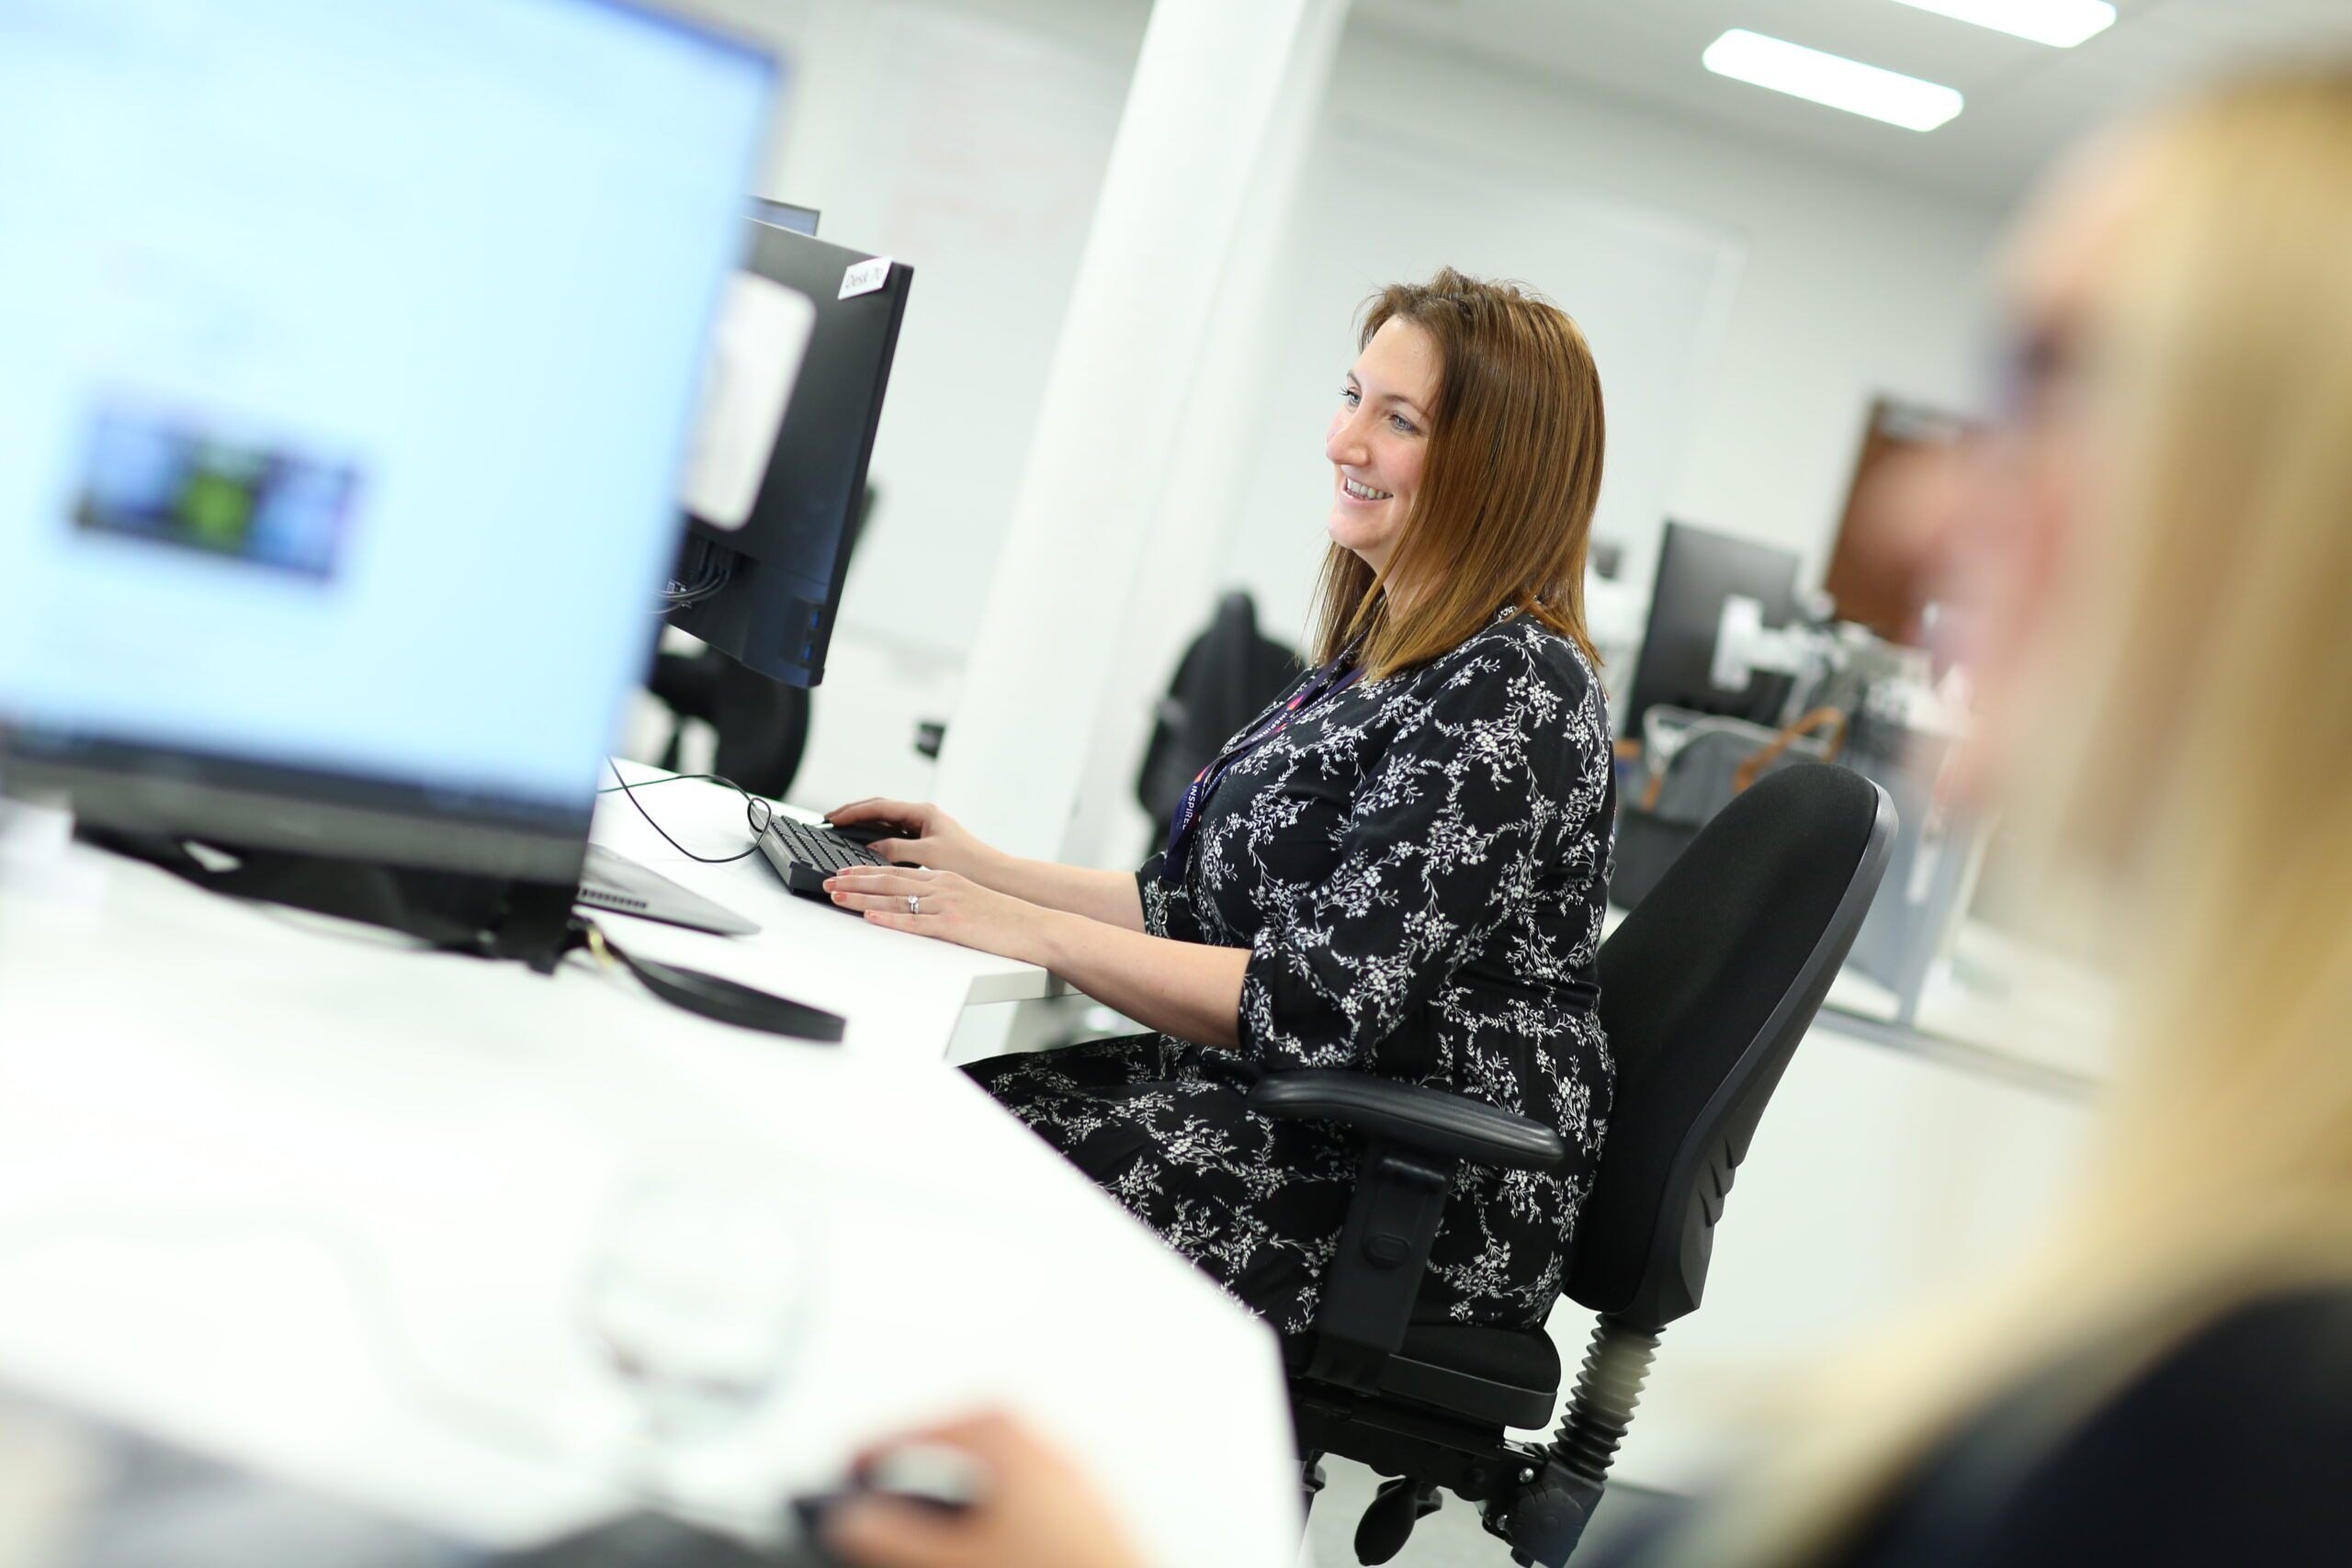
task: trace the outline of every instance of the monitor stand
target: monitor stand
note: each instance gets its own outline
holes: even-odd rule
[[[159,866],[207,890],[347,919],[405,933],[438,949],[526,963],[539,974],[551,973],[565,953],[580,942],[571,914],[575,886],[436,871],[195,840],[219,854],[200,855],[188,839],[79,823],[75,836],[96,846]]]
[[[408,934],[438,950],[523,962],[540,974],[552,975],[567,952],[589,942],[593,928],[573,914],[577,886],[416,869],[269,849],[253,849],[83,824],[75,831],[87,843],[159,866],[206,890],[340,917]],[[628,953],[600,931],[593,931],[598,954],[619,963],[662,1001],[719,1021],[804,1041],[835,1044],[844,1038],[847,1021],[840,1015],[709,974]],[[218,855],[197,853],[197,846],[218,850]]]

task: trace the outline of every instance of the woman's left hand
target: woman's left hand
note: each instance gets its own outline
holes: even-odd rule
[[[958,874],[914,866],[848,866],[826,881],[827,892],[836,905],[860,913],[868,922],[1018,959],[1033,961],[1042,922],[1051,912],[1035,904],[988,889]]]

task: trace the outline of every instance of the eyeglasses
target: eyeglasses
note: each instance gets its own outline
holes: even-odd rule
[[[2080,381],[2090,359],[2080,330],[2071,321],[2047,321],[2030,324],[2004,349],[1995,373],[1999,409],[2005,420],[2013,424],[2028,423],[2049,412],[2053,401]]]

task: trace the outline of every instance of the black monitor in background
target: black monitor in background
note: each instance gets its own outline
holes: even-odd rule
[[[748,216],[754,221],[814,238],[818,232],[820,215],[818,209],[753,197],[748,200]]]
[[[669,622],[753,671],[793,686],[813,686],[820,681],[850,555],[865,502],[866,474],[912,275],[911,267],[754,220],[743,269],[808,298],[816,311],[799,373],[751,511],[741,527],[728,529],[702,517],[692,517],[677,580],[694,586],[667,614]]]
[[[1658,705],[1767,723],[1777,723],[1791,689],[1790,676],[1758,671],[1743,688],[1726,690],[1711,679],[1716,638],[1726,600],[1736,594],[1760,603],[1766,627],[1783,627],[1797,616],[1796,585],[1800,558],[1792,552],[1671,521],[1665,525],[1649,613],[1628,700],[1617,718],[1617,734],[1638,739],[1647,709]]]
[[[508,0],[456,7],[421,32],[405,0],[347,0],[319,6],[213,0],[198,26],[163,25],[141,0],[75,0],[71,28],[49,8],[0,6],[0,773],[10,791],[68,805],[86,827],[567,886],[578,877],[603,765],[655,629],[646,607],[679,545],[675,491],[713,314],[740,254],[743,187],[766,133],[777,70],[771,56],[661,11],[596,0]],[[62,135],[52,118],[66,97],[111,135]],[[544,268],[552,234],[600,236]],[[417,155],[419,98],[433,101],[432,156]],[[91,193],[143,187],[138,203],[94,202]]]

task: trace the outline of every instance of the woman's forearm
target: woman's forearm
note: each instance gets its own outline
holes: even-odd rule
[[[1144,917],[1134,874],[1129,873],[1091,869],[1022,858],[996,853],[973,879],[999,892],[1046,908],[1061,911],[1136,933],[1144,931]]]
[[[1155,937],[1069,912],[1056,911],[1044,916],[1037,924],[1037,951],[1028,955],[1084,993],[1149,1029],[1206,1045],[1233,1050],[1238,1043],[1238,1019],[1243,980],[1251,954],[1249,949],[1193,943]]]

